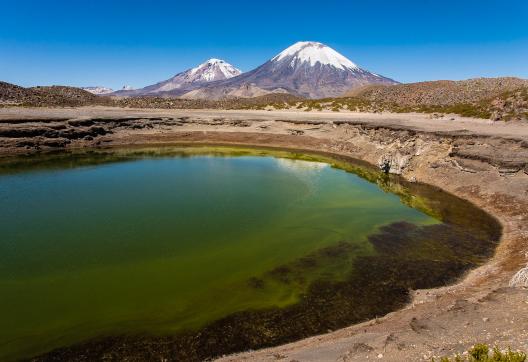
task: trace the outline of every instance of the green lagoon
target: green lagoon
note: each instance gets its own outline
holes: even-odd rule
[[[403,305],[408,299],[408,289],[447,284],[490,256],[500,235],[498,224],[486,214],[459,199],[424,185],[407,184],[365,166],[323,156],[276,151],[203,147],[164,147],[37,155],[3,160],[0,165],[0,360],[17,360],[102,337],[130,336],[155,340],[169,336],[195,338],[199,330],[214,334],[220,324],[233,327],[237,331],[213,341],[193,355],[197,359],[221,353],[281,343],[380,315]]]

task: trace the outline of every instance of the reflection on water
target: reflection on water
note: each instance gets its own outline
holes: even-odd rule
[[[3,237],[0,246],[0,359],[7,360],[44,353],[54,348],[79,343],[78,347],[55,351],[47,357],[68,361],[91,350],[89,359],[102,359],[108,352],[143,361],[168,357],[194,361],[215,355],[282,343],[387,313],[407,302],[408,289],[432,287],[452,281],[467,269],[483,262],[492,252],[501,232],[496,221],[471,205],[431,187],[404,182],[348,160],[288,152],[205,147],[197,148],[162,147],[49,154],[7,159],[0,163],[0,228]],[[106,336],[103,343],[89,340]]]
[[[299,160],[295,159],[277,158],[277,164],[281,167],[287,170],[298,171],[312,171],[316,172],[330,166],[329,164],[321,162],[311,161]]]

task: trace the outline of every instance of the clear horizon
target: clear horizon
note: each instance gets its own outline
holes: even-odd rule
[[[74,86],[104,86],[117,89],[126,84],[138,88],[167,79],[210,58],[220,58],[245,71],[253,69],[297,41],[319,41],[333,48],[363,68],[405,83],[428,80],[507,76],[528,78],[528,26],[528,2],[520,0],[512,1],[483,0],[453,1],[410,0],[394,1],[326,1],[322,7],[321,2],[311,1],[281,3],[277,1],[247,3],[236,1],[203,1],[199,3],[158,1],[154,4],[138,0],[104,2],[99,0],[81,4],[64,0],[52,1],[29,0],[3,4],[3,19],[0,25],[0,80],[24,86],[60,84]]]

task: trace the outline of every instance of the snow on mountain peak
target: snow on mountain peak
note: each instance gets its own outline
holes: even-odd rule
[[[242,73],[241,71],[230,64],[220,59],[212,58],[194,68],[190,69],[190,75],[198,75],[198,79],[193,80],[206,81],[211,81],[220,79],[222,78],[218,78],[218,72],[222,74],[224,79],[231,78],[238,75]]]
[[[156,94],[162,92],[167,92],[184,89],[191,90],[202,84],[210,82],[228,79],[241,74],[243,72],[221,59],[211,58],[197,66],[179,73],[167,80],[143,88],[137,93],[142,94]]]
[[[227,63],[223,60],[215,58],[212,58],[210,59],[200,65],[212,64],[223,63]]]
[[[311,66],[315,66],[318,62],[322,65],[329,65],[341,70],[352,69],[359,69],[357,65],[333,49],[319,42],[307,41],[300,41],[287,48],[272,59],[272,61],[280,61],[284,59],[291,59],[291,66],[293,67],[297,62],[302,63],[308,62]]]

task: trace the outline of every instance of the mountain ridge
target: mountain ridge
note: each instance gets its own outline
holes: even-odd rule
[[[195,67],[183,71],[168,79],[139,89],[131,90],[122,90],[112,93],[112,95],[123,96],[134,96],[157,95],[166,92],[171,92],[178,95],[188,92],[206,83],[230,78],[238,75],[242,73],[239,69],[223,60],[215,58],[211,58]]]
[[[373,84],[399,84],[396,81],[361,68],[349,59],[328,46],[319,42],[309,41],[300,41],[288,47],[253,70],[243,73],[232,65],[222,60],[213,58],[193,68],[185,70],[166,80],[135,90],[121,90],[110,94],[114,96],[145,96],[178,97],[189,99],[217,99],[239,97],[248,98],[276,93],[288,93],[298,97],[315,98],[336,97],[341,95],[352,88]]]
[[[236,96],[245,90],[249,91],[252,87],[254,92],[248,92],[247,96],[251,96],[287,92],[294,95],[309,98],[320,98],[340,96],[351,88],[369,84],[398,84],[393,79],[387,78],[360,68],[356,64],[333,49],[319,42],[312,42],[305,41],[298,42],[287,48],[260,66],[248,72],[232,78],[207,84],[190,93],[181,95],[185,97],[211,99],[217,99]],[[169,92],[163,95],[174,95]]]

